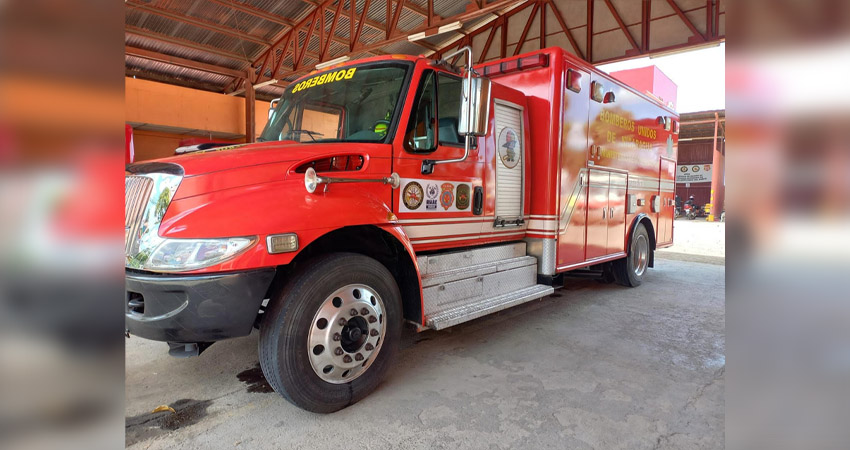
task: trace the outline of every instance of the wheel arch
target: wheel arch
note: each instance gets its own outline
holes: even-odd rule
[[[381,227],[373,225],[360,225],[339,228],[322,235],[301,250],[291,263],[277,268],[277,273],[268,291],[269,299],[281,289],[290,278],[290,275],[316,256],[329,253],[344,252],[355,253],[370,257],[378,261],[389,270],[397,282],[402,299],[403,315],[405,319],[419,324],[423,324],[420,280],[415,255],[409,242],[399,227]]]
[[[656,248],[656,234],[650,217],[644,213],[639,213],[633,220],[629,228],[629,231],[625,243],[626,253],[628,253],[632,237],[639,224],[643,224],[647,230],[650,241],[650,252],[649,256],[648,267],[654,267],[654,256]]]

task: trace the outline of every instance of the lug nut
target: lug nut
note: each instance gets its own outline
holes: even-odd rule
[[[378,336],[379,334],[378,330],[377,329],[373,329],[370,331],[370,335],[373,336]]]
[[[355,356],[355,360],[357,361],[361,361],[365,358],[359,353],[358,352]]]
[[[341,335],[338,333],[334,333],[333,337],[332,337],[334,341],[340,341],[341,339]]]
[[[340,318],[337,325],[344,326],[347,324],[347,320],[343,318]]]
[[[350,315],[353,316],[357,316],[358,314],[357,310],[353,308],[350,311]]]
[[[342,348],[339,347],[334,350],[335,355],[339,356],[343,354],[344,352]]]
[[[350,355],[345,355],[345,357],[343,359],[344,363],[348,363],[352,362],[352,359]]]
[[[371,351],[375,348],[374,347],[371,343],[367,343],[365,346],[365,350],[367,351]]]
[[[374,316],[369,316],[368,321],[370,323],[375,323],[377,320],[378,319]]]
[[[365,316],[369,314],[369,310],[365,307],[361,309],[360,313]]]

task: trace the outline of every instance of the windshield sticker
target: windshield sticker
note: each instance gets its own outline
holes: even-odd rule
[[[290,92],[295,93],[312,87],[343,80],[348,80],[352,78],[356,72],[356,68],[352,68],[348,69],[342,69],[338,71],[325,73],[299,83]]]

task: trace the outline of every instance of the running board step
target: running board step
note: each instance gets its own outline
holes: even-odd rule
[[[502,310],[520,304],[554,293],[554,288],[546,285],[533,285],[522,289],[497,296],[463,304],[443,311],[430,317],[426,317],[426,326],[436,330],[440,330]]]
[[[498,272],[503,272],[512,269],[529,266],[535,266],[535,271],[537,262],[536,258],[529,256],[521,256],[497,261],[486,262],[479,264],[468,266],[464,266],[438,272],[435,272],[422,276],[422,285],[423,289],[437,285],[449,283],[467,278],[478,277]]]

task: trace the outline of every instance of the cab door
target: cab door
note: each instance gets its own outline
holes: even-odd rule
[[[394,141],[394,169],[402,180],[392,207],[415,249],[425,249],[474,245],[479,238],[483,221],[480,210],[476,211],[476,190],[483,201],[483,159],[479,157],[478,146],[473,147],[465,161],[434,165],[433,172],[423,174],[422,163],[426,160],[456,159],[462,157],[464,152],[464,137],[458,134],[462,83],[462,78],[453,74],[426,68],[412,82],[415,92],[407,114],[400,122]]]

